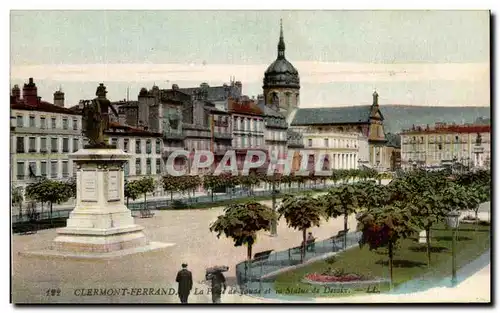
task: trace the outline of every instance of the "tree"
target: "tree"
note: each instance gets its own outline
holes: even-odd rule
[[[382,248],[387,248],[389,259],[389,268],[391,287],[393,282],[393,264],[394,252],[400,239],[404,239],[410,237],[416,232],[416,228],[412,223],[411,214],[408,210],[404,209],[404,204],[400,202],[387,202],[386,204],[378,208],[370,210],[361,214],[357,217],[358,221],[358,230],[362,232],[362,236],[359,242],[360,248],[367,244],[371,250]]]
[[[65,182],[66,190],[67,193],[69,198],[76,198],[77,188],[76,179],[74,178],[70,178]]]
[[[349,215],[356,212],[359,206],[358,202],[359,198],[359,191],[356,185],[348,184],[342,184],[344,185],[330,189],[328,193],[324,197],[322,202],[327,205],[325,206],[327,215],[334,218],[344,214],[344,249],[347,244],[348,218]]]
[[[467,198],[466,196],[467,208],[473,210],[475,214],[475,229],[477,232],[478,220],[478,213],[480,205],[481,204],[490,200],[490,185],[484,185],[480,183],[474,183],[465,187]]]
[[[141,192],[138,188],[139,187],[136,181],[126,181],[124,187],[124,195],[126,199],[126,204],[128,209],[129,205],[129,199],[135,200],[140,196]]]
[[[154,179],[151,177],[144,177],[139,180],[135,180],[135,186],[137,190],[139,193],[144,195],[144,209],[147,209],[147,193],[151,193],[155,191],[156,185]]]
[[[17,205],[19,208],[19,216],[21,219],[22,215],[22,206],[24,199],[22,191],[22,187],[18,186],[16,187],[12,185],[11,186],[11,199],[13,207],[15,205]]]
[[[256,201],[250,201],[242,204],[231,204],[226,207],[224,211],[224,215],[220,215],[215,222],[210,225],[210,231],[217,233],[217,238],[220,238],[221,234],[223,234],[227,237],[233,238],[234,246],[238,246],[247,245],[247,259],[252,260],[252,247],[256,240],[257,232],[261,230],[266,230],[267,232],[270,228],[270,223],[275,217],[275,212],[270,208]]]
[[[29,198],[42,202],[48,202],[50,206],[50,219],[52,225],[52,220],[53,204],[55,203],[59,204],[67,201],[71,196],[70,188],[68,186],[65,182],[56,181],[47,179],[43,179],[31,184],[26,187],[26,192]]]
[[[206,190],[210,190],[211,194],[211,199],[213,203],[214,200],[214,190],[215,190],[223,186],[224,182],[222,181],[220,176],[216,175],[205,175],[203,178],[203,188]]]
[[[442,204],[442,197],[440,193],[440,190],[430,189],[421,194],[416,194],[410,202],[406,202],[406,208],[412,215],[414,223],[421,229],[425,230],[426,234],[426,250],[428,262],[428,267],[430,267],[431,261],[431,227],[441,221],[443,221],[446,213],[445,208]]]
[[[171,197],[171,201],[173,201],[173,193],[179,191],[179,181],[178,176],[168,175],[167,175],[162,178],[162,182],[163,188],[166,192],[169,192]]]
[[[302,237],[303,237],[301,253],[301,263],[304,260],[306,248],[306,233],[308,228],[320,225],[321,217],[325,216],[324,208],[322,201],[308,194],[302,195],[285,195],[282,201],[281,205],[278,209],[279,218],[278,219],[284,216],[288,226],[297,230],[302,231]]]

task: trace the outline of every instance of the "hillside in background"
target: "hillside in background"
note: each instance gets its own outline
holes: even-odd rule
[[[461,124],[466,123],[474,123],[477,118],[484,117],[490,118],[490,107],[439,107],[415,106],[393,105],[379,105],[384,116],[385,132],[399,133],[403,129],[407,129],[412,127],[412,125],[424,125],[429,124],[431,127],[436,122],[441,122]]]

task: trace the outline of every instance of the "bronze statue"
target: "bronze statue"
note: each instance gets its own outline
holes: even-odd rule
[[[111,146],[107,144],[104,136],[104,132],[109,129],[109,108],[113,111],[114,115],[118,117],[118,113],[111,103],[106,97],[106,87],[101,83],[98,87],[96,93],[97,98],[90,100],[84,100],[83,102],[82,123],[84,135],[89,139],[89,145],[85,148],[111,148]]]

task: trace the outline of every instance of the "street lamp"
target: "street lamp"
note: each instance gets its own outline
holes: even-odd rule
[[[448,227],[452,228],[452,286],[453,288],[456,284],[456,253],[455,249],[456,239],[456,231],[459,225],[459,219],[460,213],[456,210],[451,210],[446,216],[446,222],[448,226]]]

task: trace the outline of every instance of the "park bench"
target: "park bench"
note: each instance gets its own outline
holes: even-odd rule
[[[350,229],[345,229],[347,230],[342,230],[337,233],[338,234],[329,238],[330,240],[331,238],[332,242],[334,251],[337,251],[342,249],[337,246],[337,240],[340,240],[342,245],[343,245],[344,240],[344,236],[346,236],[349,230]],[[344,249],[347,247],[343,247]]]
[[[140,210],[140,217],[143,218],[149,218],[154,216],[154,213],[150,210],[146,208],[147,209],[144,209]]]
[[[254,259],[253,257],[252,263],[255,262],[264,261],[268,259],[273,250],[268,250],[260,252],[254,254]]]

